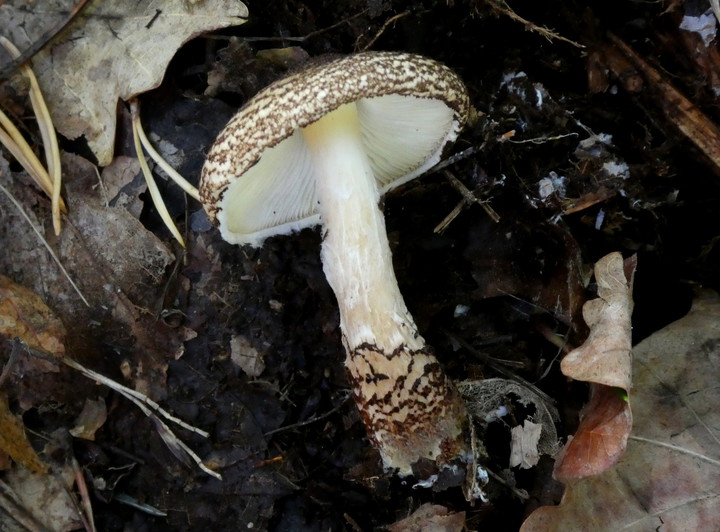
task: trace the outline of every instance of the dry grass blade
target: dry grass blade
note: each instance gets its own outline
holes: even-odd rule
[[[146,503],[142,503],[126,494],[122,493],[116,493],[114,496],[114,500],[152,516],[161,517],[167,517],[167,512],[159,510],[156,508]]]
[[[62,183],[60,156],[57,138],[48,109],[41,92],[36,78],[31,68],[22,64],[21,69],[30,81],[30,99],[36,117],[43,142],[47,167],[47,174],[50,184],[50,192],[46,191],[51,198],[52,208],[53,227],[56,235],[60,234],[61,226],[61,211],[64,211],[64,204],[61,208],[61,200],[60,195]],[[9,41],[5,37],[0,37],[0,44],[16,59],[21,56],[19,50]]]
[[[658,446],[682,453],[692,457],[709,463],[720,468],[720,461],[712,458],[704,454],[696,452],[686,447],[678,446],[657,440],[631,435],[629,439],[636,441]]]
[[[165,410],[157,403],[145,395],[141,393],[126,387],[98,373],[83,366],[70,358],[63,358],[62,361],[69,366],[79,371],[85,376],[102,384],[120,393],[136,404],[141,404],[153,411],[157,412],[164,418],[190,431],[200,435],[206,438],[209,437],[209,433],[186,423]]]
[[[98,373],[83,366],[77,362],[67,357],[63,357],[61,361],[87,377],[100,383],[118,392],[136,405],[146,415],[152,419],[165,443],[174,453],[178,450],[188,455],[201,470],[215,478],[222,479],[221,475],[205,466],[200,458],[186,444],[176,437],[169,427],[159,416],[203,437],[210,437],[207,432],[186,423],[169,413],[148,397],[141,393],[126,387]]]

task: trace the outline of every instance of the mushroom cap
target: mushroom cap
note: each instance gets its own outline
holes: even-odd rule
[[[439,162],[444,146],[455,138],[465,123],[469,107],[469,101],[465,86],[456,74],[447,67],[431,59],[412,54],[391,52],[366,52],[318,61],[271,84],[246,103],[229,122],[213,144],[203,168],[199,192],[208,217],[219,226],[224,239],[231,243],[260,245],[264,239],[275,234],[285,234],[321,223],[314,188],[314,173],[301,130],[342,105],[353,103],[357,104],[362,138],[381,194],[411,180]]]

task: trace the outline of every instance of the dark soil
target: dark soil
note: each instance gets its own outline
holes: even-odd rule
[[[448,156],[473,148],[475,152],[388,195],[384,205],[398,280],[419,328],[453,379],[499,377],[467,348],[520,363],[515,372],[553,397],[562,418],[557,428],[562,439],[573,432],[587,390],[560,376],[558,348],[542,334],[548,328],[578,346],[586,332],[580,317],[581,304],[593,291],[586,283],[593,262],[612,250],[639,257],[635,293],[634,336],[637,341],[686,313],[696,287],[718,288],[720,185],[717,168],[663,113],[663,104],[651,82],[631,93],[609,68],[600,52],[615,48],[608,36],[611,31],[657,68],[712,119],[719,113],[711,82],[719,64],[694,35],[677,29],[681,18],[697,2],[560,1],[510,2],[517,15],[585,47],[546,37],[486,2],[268,0],[248,3],[251,18],[244,26],[190,42],[178,52],[160,88],[142,97],[144,127],[191,154],[179,172],[197,183],[204,156],[219,130],[244,101],[305,57],[370,49],[410,51],[432,57],[452,67],[467,84],[477,116],[449,151]],[[92,443],[75,441],[74,452],[88,476],[104,479],[109,489],[92,492],[98,530],[250,530],[301,531],[376,530],[405,516],[425,501],[466,512],[468,530],[516,530],[535,506],[558,503],[563,489],[551,478],[552,459],[545,457],[536,469],[512,472],[517,488],[528,491],[528,500],[517,498],[507,486],[491,478],[488,503],[466,503],[459,488],[442,491],[413,488],[413,483],[379,475],[379,458],[369,444],[349,394],[335,300],[321,270],[319,230],[269,239],[262,249],[240,248],[224,243],[215,229],[203,224],[200,204],[186,201],[175,187],[166,187],[165,197],[189,244],[164,282],[164,309],[180,311],[182,325],[197,332],[179,359],[169,361],[165,406],[181,418],[212,433],[208,441],[186,432],[180,436],[225,477],[219,482],[182,463],[169,452],[147,418],[133,406],[115,397],[108,421]],[[506,478],[511,426],[523,422],[528,408],[509,400],[509,417],[483,428],[488,470]],[[238,334],[265,356],[266,370],[250,379],[230,361],[229,343]],[[466,205],[442,234],[433,230],[463,198],[447,177],[448,171],[500,216],[496,223],[479,204]],[[141,221],[167,241],[171,241],[148,200]],[[541,199],[538,181],[553,176],[564,179],[564,188]],[[167,512],[163,518],[117,501],[118,493]],[[579,143],[595,134],[613,137],[596,150],[578,151]],[[626,163],[626,176],[602,171],[607,162]],[[208,97],[208,71],[223,74]],[[281,56],[274,49],[296,46],[296,53]],[[589,77],[603,74],[607,81],[589,83]],[[160,335],[178,323],[168,323],[158,329]],[[569,205],[587,205],[569,213]]]

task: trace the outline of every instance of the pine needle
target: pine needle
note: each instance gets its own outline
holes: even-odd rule
[[[136,112],[132,114],[132,125],[134,144],[139,163],[152,199],[161,218],[167,228],[184,249],[185,243],[183,238],[171,217],[164,202],[147,163],[141,144],[139,132],[139,116]]]
[[[173,181],[189,195],[199,202],[200,200],[198,189],[190,183],[171,166],[155,149],[150,142],[145,133],[139,115],[139,106],[136,100],[130,101],[131,112],[133,117],[137,116],[137,128],[141,143],[145,150],[150,156],[168,175]]]
[[[50,191],[45,191],[51,197],[53,225],[55,234],[59,235],[61,228],[61,199],[60,195],[62,183],[62,178],[59,147],[51,117],[36,78],[32,70],[28,65],[24,64],[20,68],[30,81],[30,99],[38,124],[44,147]],[[0,43],[15,60],[20,56],[19,50],[9,41],[5,37],[0,37]]]

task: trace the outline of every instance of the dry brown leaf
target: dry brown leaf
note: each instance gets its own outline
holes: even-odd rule
[[[632,284],[636,263],[635,256],[624,262],[620,253],[612,253],[598,260],[595,266],[595,275],[598,288],[598,298],[587,302],[583,308],[583,316],[590,330],[587,340],[579,347],[570,352],[561,363],[561,370],[566,376],[591,383],[591,399],[581,413],[581,422],[574,437],[570,439],[556,460],[554,477],[563,482],[598,474],[615,464],[624,452],[632,426],[632,414],[627,396],[631,383],[632,368],[631,345]]]
[[[111,200],[113,207],[121,207],[125,209],[135,218],[139,219],[141,214],[144,203],[139,197],[137,193],[133,194],[132,188],[127,186],[132,183],[135,178],[140,175],[141,169],[138,159],[134,157],[122,156],[122,155],[113,159],[110,165],[104,168],[101,173],[101,195],[104,202],[104,206],[109,206]],[[124,188],[126,187],[130,188],[129,191]]]
[[[574,530],[613,531],[686,530],[715,532],[720,522],[720,388],[717,383],[720,372],[720,299],[715,295],[697,301],[688,315],[654,334],[634,348],[634,374],[633,405],[635,424],[625,454],[615,466],[599,475],[568,483],[561,505],[555,507],[542,507],[532,514],[523,525],[522,532],[541,532]]]
[[[387,527],[388,532],[461,532],[465,526],[465,512],[451,512],[443,506],[426,503],[420,507],[409,516]]]
[[[73,177],[65,182],[71,209],[67,219],[67,230],[57,237],[45,232],[58,257],[90,303],[90,308],[83,305],[70,285],[23,218],[4,196],[0,194],[0,238],[4,245],[4,253],[0,255],[0,271],[12,272],[62,316],[67,330],[66,348],[81,358],[88,349],[95,351],[84,338],[96,336],[96,330],[103,330],[103,340],[121,348],[131,363],[135,387],[160,400],[164,396],[167,361],[179,355],[185,335],[182,326],[173,330],[155,317],[163,302],[159,295],[174,256],[163,241],[146,229],[128,209],[134,209],[134,199],[145,190],[143,186],[135,187],[132,173],[119,168],[99,179],[95,167],[82,157],[64,154],[62,160],[64,169]],[[13,181],[7,170],[7,163],[0,158],[0,182],[24,204],[28,215],[42,231],[42,214],[33,212],[34,195],[28,188]],[[126,161],[126,166],[132,167],[132,161]]]
[[[134,199],[146,190],[144,184],[132,188],[133,175],[129,172],[121,172],[121,176],[103,172],[101,182],[97,177],[95,169],[88,161],[78,156],[63,154],[63,166],[74,177],[65,184],[69,197],[70,214],[69,219],[76,231],[75,235],[63,235],[59,242],[59,250],[67,268],[83,275],[84,289],[91,300],[106,299],[107,283],[115,290],[134,295],[138,292],[138,287],[161,280],[165,274],[165,270],[174,258],[166,244],[145,228],[129,209],[134,209]],[[138,161],[131,159],[126,162],[132,168]],[[128,198],[129,193],[135,198]]]
[[[154,356],[151,352],[139,360],[135,384],[146,397],[141,397],[117,385],[102,375],[98,374],[63,356],[64,350],[62,339],[56,331],[61,330],[63,335],[62,325],[38,295],[0,276],[0,335],[17,338],[36,350],[43,351],[48,342],[38,342],[38,338],[45,339],[52,330],[53,348],[57,343],[62,348],[50,353],[62,358],[63,362],[96,381],[100,381],[129,398],[154,421],[161,436],[171,449],[184,459],[187,455],[208,473],[221,478],[217,473],[208,470],[202,465],[201,460],[185,443],[178,439],[160,416],[207,437],[207,433],[195,428],[168,414],[147,397],[149,388],[156,396],[164,394],[165,372],[167,365],[164,358]],[[22,422],[10,413],[6,398],[0,395],[0,450],[34,471],[45,471],[24,436]],[[104,401],[86,400],[85,407],[78,418],[76,425],[70,432],[73,436],[92,440],[96,430],[105,423],[107,412]],[[32,388],[29,393],[20,386],[16,392],[21,406],[53,398],[52,392],[43,386]],[[139,321],[133,325],[138,345],[147,346],[153,344],[146,320],[137,320],[132,316],[125,316],[128,321]],[[12,356],[8,364],[11,369],[21,366],[23,358]],[[130,303],[124,301],[113,310],[127,313]],[[45,359],[33,354],[26,358],[33,361]],[[26,373],[20,369],[21,377],[26,377]],[[21,383],[25,384],[27,379],[20,378]]]
[[[4,393],[0,393],[0,451],[4,451],[15,461],[34,473],[42,473],[47,471],[47,467],[34,450],[26,436],[23,423],[21,419],[10,411],[7,397]]]
[[[219,0],[211,2],[190,2],[186,0],[157,0],[139,3],[133,0],[117,0],[112,2],[94,1],[55,39],[34,57],[32,65],[47,101],[56,129],[66,137],[74,139],[84,135],[102,167],[112,160],[118,99],[124,100],[157,87],[162,80],[167,65],[180,46],[201,33],[244,23],[248,9],[238,0]],[[74,2],[63,0],[45,0],[41,9],[28,9],[26,0],[16,0],[0,4],[0,34],[9,38],[22,52],[68,14]]]
[[[605,386],[592,385],[591,399],[581,412],[581,422],[575,435],[561,451],[556,459],[554,477],[561,482],[565,482],[598,474],[613,466],[624,453],[632,426],[632,414],[628,402],[613,389]]]
[[[584,299],[581,258],[577,243],[569,232],[556,224],[544,223],[527,223],[512,217],[506,217],[496,224],[471,228],[468,245],[463,256],[474,265],[472,274],[478,288],[472,293],[475,298],[490,298],[512,294],[550,312],[557,319],[566,324],[572,324],[579,320],[580,308]],[[542,251],[541,255],[529,255],[523,251],[537,245]]]
[[[52,359],[29,355],[26,348],[38,350],[53,355],[59,359],[63,358],[65,353],[64,340],[66,333],[62,323],[36,293],[15,283],[7,277],[0,275],[0,341],[16,339],[20,342],[3,344],[11,347],[13,353],[2,372],[15,386],[14,398],[17,402],[21,411],[43,402],[53,395],[54,387],[48,387],[45,378],[52,374],[51,380],[55,380],[55,374],[59,372],[59,362]]]
[[[598,298],[587,302],[583,307],[583,317],[590,330],[589,336],[583,345],[569,353],[561,362],[561,369],[564,375],[577,380],[596,383],[629,391],[631,384],[631,317],[633,305],[632,298],[632,276],[635,264],[631,265],[631,274],[626,276],[622,256],[618,253],[612,253],[600,259],[595,266],[595,275],[598,288]]]
[[[15,283],[7,277],[0,275],[0,334],[9,338],[19,338],[28,346],[60,357],[64,355],[63,339],[65,335],[65,330],[62,323],[36,293]]]

